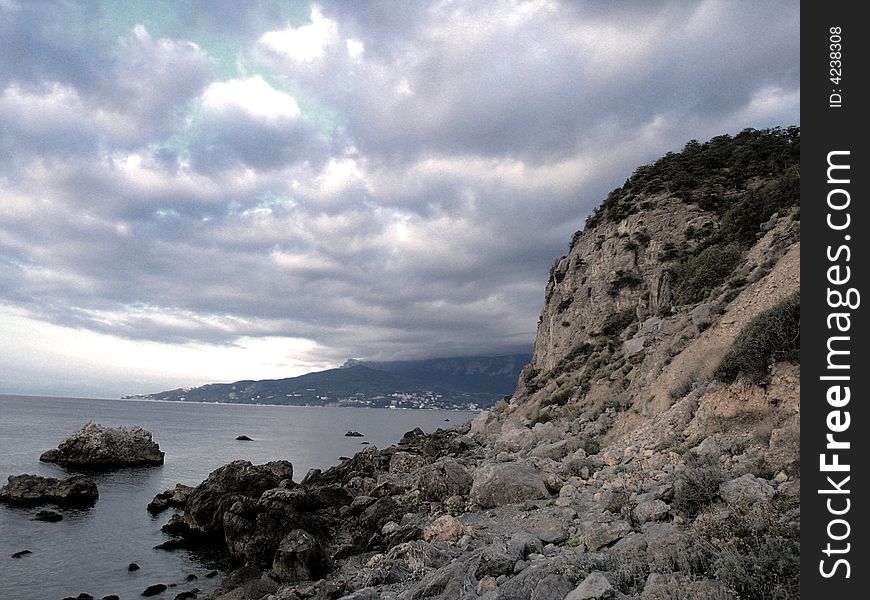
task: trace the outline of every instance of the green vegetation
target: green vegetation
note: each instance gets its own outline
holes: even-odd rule
[[[617,337],[630,325],[636,321],[637,317],[635,308],[630,307],[616,313],[610,315],[604,322],[601,333],[605,336],[612,339]]]
[[[796,293],[772,308],[762,312],[750,321],[737,337],[715,373],[716,378],[726,382],[734,381],[740,374],[756,381],[763,379],[771,362],[783,361],[798,362],[800,351],[800,292]]]
[[[722,283],[728,278],[739,263],[743,253],[743,249],[734,243],[725,245],[710,245],[695,253],[690,254],[687,258],[674,266],[671,270],[674,280],[674,300],[676,304],[690,304],[699,302],[706,298],[710,291]]]
[[[608,294],[613,297],[617,296],[623,288],[635,288],[639,286],[643,283],[643,280],[635,274],[621,270],[617,270],[614,280],[610,283]]]
[[[798,166],[800,155],[800,129],[796,127],[762,130],[747,129],[734,136],[724,135],[715,137],[703,144],[690,140],[680,153],[669,153],[654,163],[638,168],[623,186],[612,191],[604,202],[587,218],[586,229],[590,229],[603,222],[617,222],[643,208],[639,198],[657,193],[665,193],[699,205],[703,208],[722,214],[731,206],[733,191],[746,190],[758,179],[785,172]]]

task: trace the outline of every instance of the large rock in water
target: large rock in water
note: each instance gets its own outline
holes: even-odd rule
[[[152,434],[140,427],[106,427],[90,421],[61,442],[57,449],[50,450],[42,454],[40,461],[55,463],[65,467],[94,470],[103,470],[134,466],[162,465],[164,461],[164,452],[160,451],[158,444],[152,440]]]
[[[48,504],[78,506],[86,506],[94,504],[99,496],[96,484],[91,480],[79,475],[62,480],[34,475],[24,474],[15,476],[9,476],[7,485],[0,489],[0,502],[16,505],[29,505]]]

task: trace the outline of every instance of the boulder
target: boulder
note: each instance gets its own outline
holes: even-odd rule
[[[364,437],[364,434],[361,433],[357,431],[350,430],[343,434],[347,437]]]
[[[153,514],[158,514],[171,507],[179,508],[183,508],[186,504],[189,497],[194,488],[179,483],[173,488],[157,494],[151,502],[147,506],[147,510]]]
[[[148,586],[140,595],[148,597],[155,596],[167,590],[168,586],[165,584],[159,583]]]
[[[440,540],[446,542],[454,542],[460,538],[465,534],[465,527],[456,518],[449,515],[441,515],[423,530],[423,539],[427,541],[436,540]]]
[[[589,549],[594,551],[617,541],[627,535],[631,530],[631,526],[625,520],[618,520],[609,522],[583,521],[577,529],[583,537],[583,541]]]
[[[669,507],[664,501],[657,499],[651,499],[638,503],[633,510],[633,514],[638,523],[645,523],[651,521],[658,521],[664,519],[667,515],[669,511]]]
[[[0,502],[16,505],[29,505],[48,504],[78,506],[88,506],[93,504],[98,500],[99,494],[96,484],[90,479],[77,475],[62,480],[34,475],[25,474],[16,476],[9,476],[7,484],[0,491]]]
[[[443,501],[453,496],[464,496],[468,494],[472,485],[472,478],[465,466],[452,458],[442,458],[419,469],[416,475],[415,484],[421,491],[425,500],[436,501]]]
[[[737,505],[741,504],[754,505],[766,505],[775,492],[772,486],[765,481],[751,474],[748,473],[740,477],[720,484],[719,493],[723,500],[730,505]]]
[[[292,466],[284,461],[262,465],[253,465],[249,461],[237,460],[221,467],[209,474],[208,478],[190,493],[185,507],[184,522],[190,529],[191,533],[210,535],[219,535],[223,533],[224,516],[237,501],[244,500],[256,502],[265,491],[278,487],[285,475],[292,474]],[[178,532],[183,532],[183,528],[178,527]]]
[[[478,468],[474,475],[470,495],[471,499],[482,507],[487,508],[545,498],[549,496],[544,480],[538,471],[526,463],[522,462],[509,462],[484,465]]]
[[[281,580],[290,581],[315,580],[323,577],[332,570],[332,563],[319,541],[310,533],[301,529],[294,529],[285,536],[274,555],[271,574]]]
[[[44,462],[56,463],[69,468],[96,470],[105,470],[124,467],[160,465],[164,464],[164,452],[160,451],[158,444],[153,441],[151,433],[139,427],[106,427],[93,422],[89,422],[60,443],[57,449],[46,451],[39,459]]]
[[[616,590],[602,572],[593,571],[589,576],[564,598],[567,600],[604,600],[616,597]]]

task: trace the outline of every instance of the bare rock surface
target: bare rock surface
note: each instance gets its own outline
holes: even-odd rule
[[[151,433],[140,427],[106,427],[90,421],[61,442],[57,448],[47,451],[40,457],[40,461],[55,463],[65,467],[84,470],[107,470],[126,467],[162,465],[164,461],[164,454],[157,443],[153,441]]]
[[[65,506],[86,506],[93,505],[99,498],[98,488],[92,480],[80,475],[75,475],[62,480],[34,475],[24,474],[15,476],[9,476],[7,484],[0,489],[0,501],[12,505],[25,506],[29,505],[50,504]]]

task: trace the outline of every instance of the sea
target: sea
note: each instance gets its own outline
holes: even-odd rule
[[[124,598],[138,598],[149,585],[161,583],[171,586],[161,597],[172,598],[182,591],[199,588],[201,597],[218,586],[226,564],[220,556],[184,551],[154,550],[154,546],[168,539],[160,530],[174,510],[152,517],[145,508],[155,495],[178,484],[197,485],[213,470],[235,459],[245,459],[257,464],[280,459],[290,460],[294,467],[294,480],[299,481],[310,468],[328,469],[367,446],[386,447],[397,442],[405,432],[418,427],[428,432],[469,421],[476,413],[460,411],[275,406],[18,396],[0,396],[0,485],[4,485],[8,476],[27,473],[64,479],[72,473],[56,465],[38,462],[39,456],[90,420],[107,426],[138,425],[150,431],[166,455],[164,466],[125,469],[93,476],[101,496],[93,508],[81,509],[46,507],[20,508],[0,504],[0,600],[60,600],[86,593],[98,599],[113,593]],[[61,511],[64,520],[52,523],[31,520],[43,508]],[[345,437],[348,430],[360,431],[365,437]],[[31,552],[16,559],[11,556],[25,549]],[[140,566],[139,571],[127,571],[131,562]],[[239,435],[249,436],[254,441],[236,441]]]

